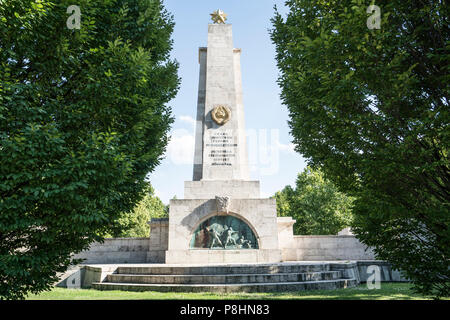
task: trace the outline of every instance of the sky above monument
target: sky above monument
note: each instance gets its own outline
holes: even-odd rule
[[[166,205],[172,197],[183,198],[184,182],[192,180],[193,168],[195,120],[196,116],[199,72],[198,47],[207,47],[208,24],[212,23],[210,14],[218,9],[223,10],[228,16],[226,22],[233,25],[233,35],[234,47],[242,49],[241,61],[245,118],[251,180],[261,180],[261,197],[269,197],[286,186],[294,184],[297,174],[302,171],[306,164],[304,159],[294,151],[291,137],[289,133],[287,108],[280,102],[280,90],[277,83],[278,72],[275,59],[275,48],[270,39],[269,32],[275,4],[281,13],[285,15],[284,0],[198,0],[194,1],[164,0],[167,10],[173,15],[176,24],[173,35],[174,47],[171,56],[180,63],[179,75],[182,79],[181,86],[176,98],[169,103],[172,108],[175,119],[171,132],[171,138],[164,159],[154,172],[149,174],[149,178],[158,195]]]

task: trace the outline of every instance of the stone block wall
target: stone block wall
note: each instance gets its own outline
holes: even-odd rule
[[[83,259],[82,264],[106,264],[129,263],[165,263],[165,253],[168,248],[168,218],[161,218],[159,219],[153,219],[149,222],[151,230],[150,238],[113,238],[105,239],[104,243],[93,243],[88,250],[81,252],[73,257],[77,259]]]
[[[146,261],[147,257],[147,253],[149,250],[149,238],[113,238],[109,239],[105,239],[104,243],[92,243],[88,251],[84,251],[74,256],[74,258],[83,259],[83,264],[98,264],[121,263],[141,263]]]
[[[293,236],[294,240],[294,246],[285,248],[281,242],[283,261],[322,261],[345,260],[374,260],[375,258],[373,251],[360,242],[355,236],[341,236],[328,235],[324,236]]]
[[[409,280],[401,271],[392,268],[389,262],[384,261],[374,260],[365,260],[363,261],[358,261],[357,264],[361,282],[366,282],[371,275],[373,274],[373,270],[367,269],[371,266],[375,265],[379,267],[380,273],[380,282],[404,282]]]

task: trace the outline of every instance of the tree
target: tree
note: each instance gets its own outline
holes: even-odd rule
[[[328,1],[306,0],[286,1],[289,12],[285,20],[277,11],[273,19],[272,39],[276,46],[282,100],[289,110],[291,131],[297,151],[309,159],[309,164],[322,168],[326,176],[338,186],[341,191],[355,197],[353,231],[362,242],[373,247],[378,258],[389,261],[394,267],[403,270],[413,282],[416,290],[438,296],[449,295],[450,271],[449,264],[450,236],[449,229],[450,177],[448,153],[450,140],[449,119],[449,7],[442,1],[406,1],[402,0],[376,1],[381,10],[381,29],[369,29],[366,22],[372,13],[366,13],[368,3],[360,0],[338,0]]]
[[[132,212],[123,213],[121,217],[118,220],[117,227],[106,235],[108,237],[149,237],[150,231],[150,227],[148,223],[152,218],[168,218],[168,206],[164,205],[162,201],[156,196],[153,188],[149,183],[145,191],[145,195],[141,201],[136,206]]]
[[[172,43],[173,19],[158,0],[145,0],[76,1],[81,11],[81,29],[69,29],[66,23],[70,16],[66,12],[72,1],[50,1],[13,0],[1,2],[0,10],[0,297],[11,299],[23,298],[27,294],[48,290],[57,279],[56,274],[76,262],[71,260],[71,255],[86,249],[94,241],[102,241],[101,235],[113,229],[122,213],[131,211],[144,194],[145,176],[158,165],[168,141],[167,133],[173,120],[170,108],[165,104],[176,95],[179,84],[177,63],[169,59]]]
[[[276,193],[275,197],[277,201],[277,216],[292,216],[296,221],[294,225],[294,233],[300,235],[327,235],[336,234],[343,229],[350,225],[352,214],[351,207],[353,199],[338,191],[337,187],[323,176],[321,171],[307,167],[303,172],[298,175],[295,190],[291,186],[287,186],[281,191]]]

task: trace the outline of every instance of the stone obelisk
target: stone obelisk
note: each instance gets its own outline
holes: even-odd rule
[[[212,14],[214,23],[208,25],[208,46],[199,48],[199,61],[200,65],[195,142],[195,150],[193,172],[193,181],[185,181],[185,199],[210,199],[219,194],[233,198],[260,198],[259,181],[250,181],[245,129],[245,122],[242,89],[241,66],[240,62],[241,50],[233,47],[232,24],[225,24],[226,14],[219,10]]]
[[[193,181],[185,181],[184,199],[171,199],[169,208],[168,249],[165,253],[165,263],[226,263],[249,262],[278,262],[281,258],[281,252],[278,241],[278,226],[275,199],[261,199],[259,181],[249,181],[249,172],[245,130],[240,60],[241,50],[233,47],[232,26],[226,23],[226,14],[219,10],[212,14],[214,24],[208,24],[208,46],[199,49],[199,59],[200,65]]]
[[[210,24],[208,28],[208,47],[199,49],[200,70],[197,115],[196,141],[193,180],[249,180],[249,173],[245,131],[240,59],[241,50],[233,48],[232,31],[232,24]]]

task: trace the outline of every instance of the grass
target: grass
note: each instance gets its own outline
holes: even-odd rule
[[[232,299],[236,300],[257,299],[269,300],[284,299],[315,300],[429,300],[433,298],[411,292],[411,284],[405,283],[381,283],[381,289],[368,290],[365,284],[355,288],[351,288],[335,290],[323,290],[292,292],[276,293],[231,293],[227,294],[205,293],[174,293],[152,292],[101,291],[90,289],[75,289],[55,288],[51,291],[42,293],[38,295],[31,295],[26,299],[31,300],[149,300],[180,300],[184,299],[201,300],[225,300]]]

